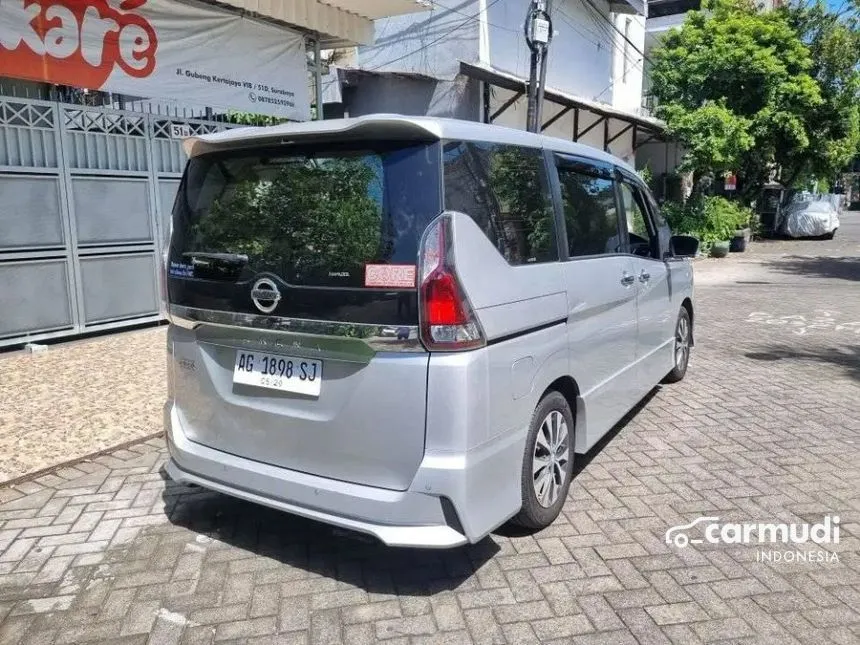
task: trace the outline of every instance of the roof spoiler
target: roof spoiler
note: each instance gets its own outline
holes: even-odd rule
[[[189,158],[217,151],[283,144],[343,141],[370,140],[374,139],[390,141],[431,141],[441,139],[439,128],[434,128],[432,121],[418,121],[402,116],[375,116],[370,117],[302,122],[263,127],[244,127],[183,139],[183,147]]]

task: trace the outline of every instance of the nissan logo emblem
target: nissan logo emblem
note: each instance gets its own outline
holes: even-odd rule
[[[281,294],[275,283],[270,278],[261,278],[254,283],[251,292],[251,297],[254,304],[262,313],[271,313],[276,309],[281,299]]]

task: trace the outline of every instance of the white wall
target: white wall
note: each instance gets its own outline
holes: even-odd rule
[[[605,102],[611,101],[612,46],[609,36],[602,28],[611,29],[609,24],[589,13],[581,0],[555,0],[553,7],[553,21],[554,35],[548,60],[547,83],[549,87],[590,99],[596,98]],[[483,62],[523,78],[529,78],[530,51],[524,40],[523,26],[530,0],[507,0],[488,7],[485,20],[488,37],[488,51],[483,52]],[[609,16],[608,3],[603,0],[592,0],[605,16]]]
[[[678,143],[668,143],[656,142],[642,145],[637,151],[636,158],[636,168],[642,168],[647,164],[656,178],[665,173],[674,173],[683,156],[683,150]]]
[[[375,20],[375,41],[373,45],[360,47],[358,51],[358,65],[365,70],[413,73],[426,75],[445,80],[453,80],[458,74],[460,61],[477,62],[479,57],[479,32],[481,9],[485,0],[434,0],[430,11]]]
[[[645,20],[642,16],[625,14],[614,14],[613,18],[617,31],[613,31],[614,41],[613,65],[612,104],[616,108],[633,113],[638,113],[642,103],[644,56],[641,52],[645,52]],[[626,41],[622,34],[628,36]]]
[[[415,73],[452,81],[458,74],[460,61],[481,62],[524,79],[528,79],[530,54],[523,35],[523,26],[530,0],[502,0],[494,4],[491,0],[434,0],[432,11],[376,20],[376,44],[358,49],[358,65],[365,70]],[[554,36],[550,49],[547,73],[548,87],[588,99],[600,101],[636,113],[641,104],[642,66],[641,56],[630,45],[626,47],[630,60],[625,81],[623,60],[624,40],[613,29],[611,20],[624,32],[627,19],[631,20],[629,37],[639,50],[644,50],[645,24],[642,16],[610,14],[607,0],[591,0],[600,14],[596,13],[582,0],[555,0],[553,7]]]

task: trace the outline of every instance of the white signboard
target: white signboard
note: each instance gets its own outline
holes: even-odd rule
[[[126,94],[139,97],[175,100],[193,104],[305,120],[310,118],[305,45],[303,35],[214,9],[167,0],[0,0],[0,70],[6,76]]]

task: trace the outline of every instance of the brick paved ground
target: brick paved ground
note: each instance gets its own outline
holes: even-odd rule
[[[500,531],[478,545],[445,552],[398,551],[316,524],[200,490],[173,485],[162,480],[163,443],[154,440],[0,492],[0,643],[373,643],[656,643],[860,643],[860,268],[860,215],[847,215],[834,242],[782,242],[759,246],[744,258],[698,264],[697,348],[686,382],[659,389],[595,451],[583,459],[562,518],[549,529],[532,536]],[[839,563],[757,563],[757,547],[726,544],[670,547],[663,541],[666,528],[709,514],[727,521],[819,521],[827,512],[841,517],[841,542],[826,548],[839,555]]]

